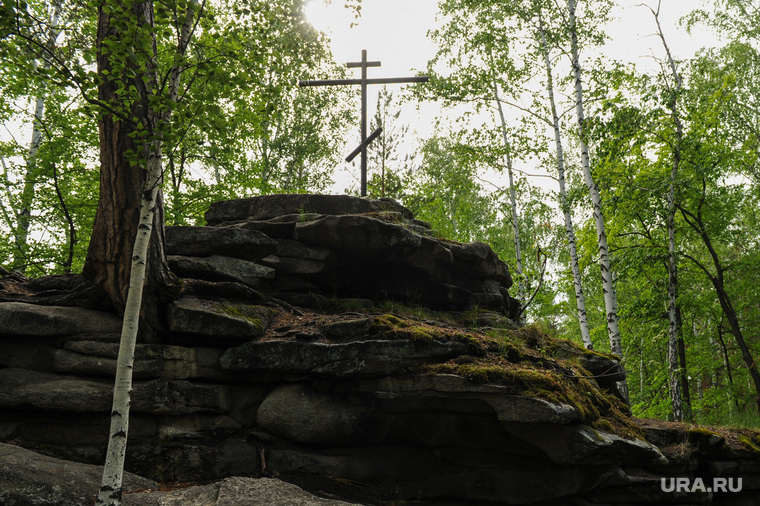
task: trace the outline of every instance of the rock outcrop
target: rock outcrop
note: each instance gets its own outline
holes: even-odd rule
[[[37,453],[17,446],[0,443],[0,504],[11,506],[81,506],[89,504],[99,489],[102,475],[102,467],[67,461]],[[159,484],[153,481],[126,472],[123,482],[125,492],[154,488]]]
[[[166,234],[170,265],[182,275],[212,280],[230,279],[274,291],[285,300],[302,304],[313,294],[374,299],[397,299],[437,309],[460,310],[475,306],[514,314],[518,303],[507,294],[512,282],[507,265],[484,243],[461,244],[436,238],[428,223],[414,219],[409,210],[389,199],[373,200],[341,196],[307,195],[272,195],[213,204],[206,215],[209,227],[169,227]],[[259,267],[252,267],[244,261],[256,261]],[[245,234],[252,234],[248,241]]]
[[[391,201],[319,196],[272,196],[213,205],[206,218],[212,226],[171,228],[166,232],[171,264],[185,277],[185,295],[161,309],[166,328],[137,342],[127,464],[127,489],[144,491],[125,495],[124,505],[304,504],[393,504],[442,505],[475,504],[603,505],[612,504],[760,504],[760,435],[749,431],[710,431],[660,422],[634,420],[614,394],[615,382],[624,376],[616,357],[592,352],[532,328],[519,328],[508,318],[516,305],[507,292],[511,283],[507,267],[486,244],[456,244],[439,239],[403,207]],[[88,309],[1,302],[0,307],[0,440],[14,445],[0,445],[0,504],[84,504],[96,491],[106,447],[112,384],[118,347],[119,318]],[[665,490],[663,478],[742,480],[740,492]],[[158,491],[156,482],[190,482],[202,485]],[[329,498],[316,497],[282,480]],[[52,456],[72,461],[68,468]],[[46,453],[36,456],[23,447]]]
[[[93,491],[99,490],[103,467],[68,461],[40,454],[17,446],[0,443],[0,504],[7,506],[84,506],[92,503]],[[126,506],[249,506],[253,504],[301,506],[349,506],[353,503],[321,498],[308,493],[294,485],[274,479],[264,478],[228,478],[210,485],[175,488],[171,490],[161,490],[158,483],[126,472],[123,480],[124,488],[122,504]]]

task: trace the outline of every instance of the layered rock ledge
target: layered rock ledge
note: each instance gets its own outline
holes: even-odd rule
[[[441,240],[402,207],[390,201],[316,196],[275,196],[216,204],[208,213],[209,227],[178,227],[166,231],[173,268],[184,277],[185,294],[160,311],[166,328],[138,340],[127,460],[128,480],[124,504],[218,504],[391,505],[530,504],[547,505],[760,504],[760,435],[750,431],[712,430],[631,418],[627,407],[615,396],[615,384],[624,374],[616,357],[592,352],[531,327],[518,327],[510,318],[509,271],[486,245],[462,245]],[[0,474],[0,504],[83,504],[96,493],[108,436],[110,400],[120,329],[118,317],[89,309],[0,301],[0,442]],[[741,492],[665,491],[662,478],[743,480]],[[392,294],[384,291],[391,278],[400,283]],[[185,487],[161,487],[157,482],[184,482]],[[366,282],[384,276],[386,285]]]
[[[286,300],[304,304],[312,294],[373,299],[396,299],[438,309],[461,310],[476,306],[505,312],[514,316],[519,304],[508,295],[512,280],[507,265],[484,243],[461,244],[437,238],[427,223],[414,219],[409,210],[390,199],[373,200],[344,196],[307,195],[272,195],[214,203],[206,214],[209,227],[168,227],[166,232],[167,248],[172,268],[181,275],[211,280],[236,280],[251,287],[275,291]]]

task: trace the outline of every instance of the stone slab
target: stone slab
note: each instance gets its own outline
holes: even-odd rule
[[[8,505],[39,506],[81,506],[91,504],[100,487],[103,467],[67,461],[47,456],[16,446],[0,443],[0,504]],[[126,491],[154,488],[158,486],[156,482],[125,472],[123,486]]]
[[[256,260],[264,257],[274,252],[277,247],[277,243],[262,232],[237,228],[229,228],[194,226],[166,227],[166,250],[168,255],[196,256],[201,257],[216,255],[229,256],[246,260]]]
[[[85,333],[104,333],[119,332],[121,328],[121,319],[115,315],[83,308],[58,306],[47,306],[16,302],[2,302],[0,306],[0,335],[10,335],[40,337],[53,336],[62,336]]]
[[[220,343],[245,341],[258,338],[264,334],[273,313],[269,308],[255,305],[224,303],[213,300],[207,300],[190,297],[186,297],[172,303],[169,307],[168,314],[169,329],[173,332],[209,337]]]
[[[402,373],[426,363],[446,360],[466,353],[466,344],[457,342],[414,342],[406,340],[370,340],[340,344],[310,343],[295,341],[252,341],[226,351],[219,360],[222,369],[237,376],[255,378],[263,375],[312,375],[318,377],[376,377]]]

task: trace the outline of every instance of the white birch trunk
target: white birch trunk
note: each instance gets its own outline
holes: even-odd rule
[[[121,502],[124,465],[127,444],[134,358],[147,266],[149,246],[152,233],[154,217],[158,203],[158,194],[162,178],[162,140],[152,141],[147,150],[147,175],[142,194],[139,223],[133,249],[129,287],[123,321],[118,357],[111,416],[110,435],[100,490],[96,500],[96,506],[120,506]],[[186,52],[192,33],[192,26],[195,12],[198,7],[197,1],[193,0],[187,9],[177,48],[180,62],[170,70],[169,95],[171,103],[176,103],[183,63],[181,61]],[[171,106],[164,114],[163,119],[168,120],[172,111]]]
[[[668,246],[668,307],[669,329],[667,353],[669,376],[669,389],[674,421],[683,421],[683,408],[681,387],[680,368],[678,353],[678,336],[679,332],[677,316],[677,287],[678,283],[675,238],[675,186],[678,170],[679,158],[675,156],[671,173],[671,178],[668,195],[668,211],[667,224]]]
[[[501,101],[499,95],[498,85],[494,79],[494,96],[496,101],[500,119],[504,146],[505,148],[505,156],[509,182],[510,199],[515,249],[515,265],[518,288],[517,299],[524,304],[527,299],[523,274],[522,258],[520,236],[520,231],[518,219],[518,211],[516,201],[516,189],[514,183],[512,158],[510,153],[511,147],[508,135],[507,125]],[[521,311],[520,320],[524,321]]]
[[[585,304],[585,295],[583,291],[573,223],[567,198],[565,175],[564,156],[559,118],[557,111],[554,93],[552,67],[543,20],[539,14],[539,28],[542,39],[542,45],[547,73],[547,86],[552,116],[552,124],[554,132],[557,157],[557,166],[558,174],[560,206],[563,212],[565,228],[568,244],[577,311],[582,341],[587,349],[593,350],[593,344],[591,340]]]
[[[26,267],[29,231],[31,226],[31,214],[36,192],[37,183],[40,178],[40,171],[37,162],[37,158],[42,140],[42,130],[41,126],[44,114],[47,92],[44,80],[38,85],[32,128],[32,136],[26,160],[26,170],[23,189],[21,195],[20,208],[17,214],[17,224],[14,235],[17,251],[14,263],[18,265],[18,270],[23,273]],[[53,9],[47,31],[47,39],[45,43],[45,51],[52,52],[55,48],[55,42],[60,33],[58,24],[62,9],[62,1],[58,0],[53,5]],[[45,70],[50,69],[49,56],[44,53],[42,66]]]
[[[585,182],[591,199],[596,230],[605,306],[607,317],[607,326],[611,352],[624,360],[621,340],[618,323],[617,302],[609,256],[609,251],[600,193],[591,173],[588,148],[585,138],[583,93],[579,57],[575,8],[575,0],[567,0],[569,13],[572,61],[575,84],[576,110],[578,125],[578,130],[581,148],[581,163],[583,170]],[[620,393],[628,401],[628,390],[626,381],[622,381],[617,383]]]
[[[160,144],[155,143],[148,161],[149,174],[146,179],[140,211],[140,220],[133,250],[129,289],[125,309],[118,357],[111,416],[110,435],[100,490],[95,505],[119,506],[121,502],[123,472],[128,433],[130,404],[132,389],[132,377],[135,347],[137,338],[144,283],[146,275],[148,249],[152,232],[161,172]]]
[[[679,329],[677,313],[677,287],[678,283],[675,232],[675,216],[676,212],[675,197],[675,190],[681,157],[681,145],[683,137],[683,129],[677,109],[677,97],[682,88],[682,80],[665,39],[659,20],[659,5],[657,11],[652,10],[658,30],[675,82],[674,96],[671,103],[671,112],[676,128],[676,137],[675,144],[672,148],[673,154],[673,164],[671,170],[669,188],[667,198],[667,221],[666,225],[668,240],[668,307],[669,329],[667,352],[669,379],[669,392],[671,400],[673,419],[677,421],[682,421],[684,417],[683,403],[681,385],[681,371],[678,353],[678,341]]]

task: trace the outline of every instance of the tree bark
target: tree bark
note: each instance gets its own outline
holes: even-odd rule
[[[581,150],[581,163],[583,170],[585,182],[591,199],[596,230],[604,298],[607,317],[607,326],[611,352],[624,360],[621,338],[618,323],[618,307],[609,254],[605,222],[602,210],[601,195],[591,172],[588,148],[585,138],[585,119],[581,72],[579,56],[576,17],[575,12],[575,0],[567,0],[569,15],[573,74],[575,83],[576,112]],[[628,389],[627,384],[625,380],[618,382],[618,388],[624,399],[628,401]]]
[[[572,275],[576,301],[576,305],[582,342],[587,349],[594,350],[591,339],[585,305],[585,295],[583,291],[573,223],[567,196],[565,178],[564,155],[559,119],[556,106],[553,83],[552,65],[542,17],[539,12],[539,28],[547,75],[547,90],[549,98],[552,116],[552,123],[555,139],[559,188],[560,206],[563,213],[566,234],[568,242]]]
[[[131,258],[130,281],[124,314],[117,365],[111,416],[110,434],[100,491],[96,501],[96,505],[118,506],[121,501],[124,463],[126,452],[132,384],[132,375],[134,360],[134,352],[139,328],[143,291],[150,262],[148,258],[155,216],[160,203],[157,199],[161,174],[160,143],[154,142],[148,160],[148,172],[140,208],[140,219]]]
[[[108,39],[119,40],[118,30],[112,26],[110,16],[101,10],[98,19],[97,45],[98,49],[97,66],[103,78],[98,90],[99,100],[107,104],[118,104],[117,90],[122,79],[127,88],[134,85],[140,92],[143,100],[135,101],[131,109],[118,115],[111,111],[103,111],[99,118],[100,156],[100,194],[89,247],[83,271],[84,277],[104,292],[105,301],[122,314],[126,304],[135,238],[140,220],[140,209],[148,173],[146,168],[128,157],[127,153],[139,153],[141,159],[147,160],[149,146],[135,138],[138,123],[154,129],[157,121],[148,108],[149,85],[156,80],[154,63],[148,84],[142,80],[140,72],[135,72],[138,77],[131,79],[123,73],[117,77],[112,74],[109,54],[103,50],[103,42]],[[150,303],[143,305],[147,310],[143,316],[154,326],[158,323],[157,309],[158,301],[164,297],[167,289],[175,284],[169,270],[164,248],[164,232],[163,195],[158,185],[152,226],[153,231],[147,256],[146,288],[145,296]],[[148,23],[153,24],[152,2],[145,2],[133,6],[134,15]]]
[[[144,70],[133,68],[135,78],[127,81],[127,91],[133,86],[139,96],[130,111],[117,111],[120,117],[104,113],[100,120],[101,155],[101,193],[96,221],[100,235],[94,247],[91,242],[87,271],[100,279],[107,293],[124,313],[113,398],[109,441],[97,505],[119,506],[121,502],[123,473],[128,434],[134,352],[141,321],[153,325],[158,324],[157,303],[159,290],[172,286],[173,277],[169,271],[163,246],[163,204],[160,185],[162,181],[162,123],[171,118],[172,105],[177,101],[182,62],[190,39],[193,16],[198,4],[192,3],[188,6],[178,42],[177,59],[169,72],[169,102],[160,116],[154,112],[151,102],[157,81],[157,52],[154,32],[141,33],[143,49],[148,36],[152,52],[142,53]],[[99,90],[100,98],[105,104],[118,104],[119,81],[110,80],[111,57],[107,52],[124,39],[114,25],[134,23],[139,27],[154,26],[153,2],[134,3],[129,11],[118,11],[123,19],[114,19],[100,7],[98,23],[98,68],[104,81]],[[142,308],[150,308],[151,312],[141,317]],[[109,232],[108,225],[117,226]]]
[[[667,218],[666,223],[668,242],[668,307],[669,333],[667,349],[667,355],[669,375],[669,392],[671,400],[673,419],[681,422],[684,418],[678,341],[680,333],[677,304],[678,273],[676,245],[675,237],[676,193],[676,186],[681,159],[681,148],[683,141],[683,127],[678,110],[678,97],[682,88],[682,80],[665,38],[659,19],[659,5],[657,11],[650,8],[654,16],[660,38],[664,47],[675,83],[675,87],[669,104],[673,121],[676,128],[676,137],[671,149],[673,157],[667,201]]]
[[[684,413],[684,420],[688,422],[693,422],[693,418],[687,368],[686,353],[686,348],[683,336],[683,321],[681,308],[677,305],[676,310],[677,326],[679,331],[677,344],[679,361],[679,375],[680,379]]]

